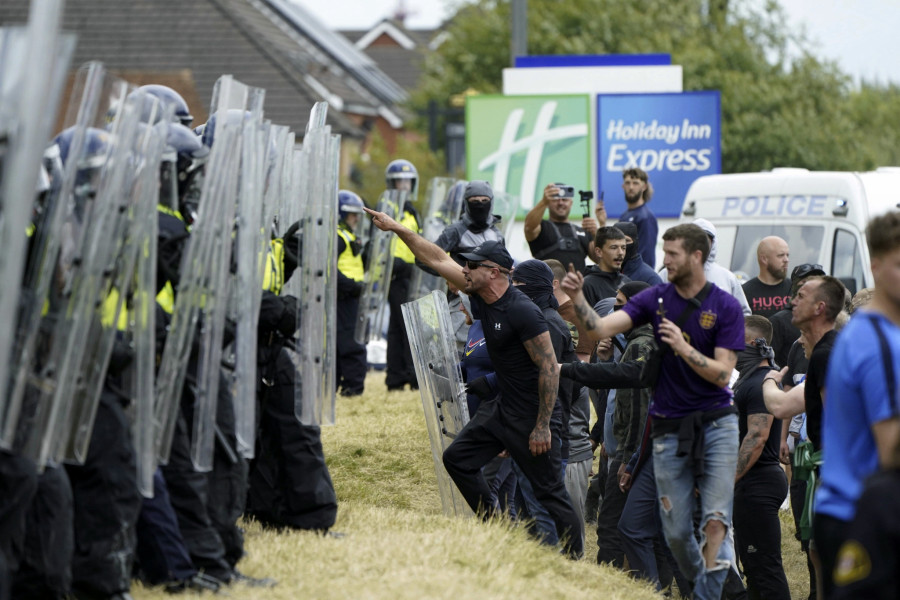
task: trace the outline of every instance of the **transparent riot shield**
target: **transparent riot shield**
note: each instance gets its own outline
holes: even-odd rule
[[[465,390],[462,380],[447,300],[443,293],[435,291],[429,295],[402,305],[403,316],[409,335],[409,339],[431,444],[431,448],[444,512],[448,515],[471,515],[471,510],[444,468],[442,460],[443,452],[469,420]]]
[[[330,126],[324,126],[326,103],[317,103],[311,112],[310,123],[303,141],[303,149],[306,160],[308,193],[305,213],[301,218],[302,239],[301,286],[298,321],[300,334],[299,351],[301,358],[300,378],[295,380],[295,414],[302,423],[310,425],[327,425],[335,423],[335,319],[337,270],[336,239],[338,216],[338,192],[340,137],[331,134]]]
[[[519,204],[519,200],[518,196],[511,195],[504,192],[495,191],[492,206],[492,211],[495,216],[500,218],[500,223],[495,224],[502,233],[505,239],[508,241],[512,232],[512,227]]]
[[[250,153],[260,153],[258,131],[262,121],[262,109],[264,90],[245,85],[227,75],[218,80],[213,92],[210,119],[215,118],[215,138],[213,150],[222,143],[227,144],[235,159],[234,168],[226,174],[225,198],[220,212],[213,216],[222,233],[215,238],[211,256],[209,284],[204,295],[203,316],[201,324],[191,443],[191,457],[195,470],[208,471],[212,469],[214,447],[216,436],[216,410],[222,374],[223,345],[229,299],[234,281],[230,275],[233,252],[233,228],[237,207],[239,190],[248,191],[255,196],[245,199],[253,205],[252,212],[260,207],[262,195],[258,178],[259,169],[243,161],[244,134],[249,132],[253,137],[248,143]]]
[[[126,301],[127,333],[134,355],[131,363],[123,373],[123,388],[132,400],[130,408],[132,439],[135,448],[138,486],[142,496],[150,498],[154,495],[153,476],[157,466],[157,458],[153,443],[153,405],[155,396],[156,339],[155,322],[156,305],[157,229],[158,221],[155,214],[159,195],[158,175],[151,169],[156,156],[163,152],[167,131],[166,122],[159,122],[152,128],[156,130],[154,136],[141,141],[147,144],[148,163],[141,172],[136,192],[142,197],[135,210],[135,226],[132,231],[136,261],[133,280]]]
[[[162,131],[140,123],[141,111],[149,99],[155,112],[160,106],[155,99],[143,98],[141,93],[125,101],[125,107],[109,125],[113,136],[122,149],[111,155],[108,165],[108,188],[102,178],[98,192],[98,209],[90,220],[80,267],[75,274],[74,293],[70,304],[72,331],[65,357],[73,367],[67,368],[64,360],[55,402],[68,407],[68,417],[64,419],[55,458],[81,464],[85,461],[110,359],[117,339],[125,335],[127,321],[125,303],[133,284],[133,277],[139,251],[137,239],[146,219],[155,214],[155,202],[162,148]]]
[[[369,244],[369,251],[364,282],[364,290],[360,297],[359,310],[354,338],[359,343],[366,344],[381,337],[385,327],[388,310],[388,294],[393,266],[393,233],[372,228]],[[376,211],[383,212],[393,218],[398,218],[399,208],[406,202],[406,193],[398,190],[386,190],[376,206]]]
[[[34,422],[25,452],[41,465],[58,454],[68,441],[67,436],[70,414],[82,414],[81,407],[73,408],[74,384],[83,385],[82,359],[87,355],[81,345],[90,339],[95,326],[99,295],[109,278],[105,260],[119,239],[114,233],[120,233],[123,216],[120,211],[128,169],[129,152],[137,129],[137,116],[134,104],[125,101],[129,89],[125,82],[107,75],[99,63],[85,65],[77,74],[66,121],[72,125],[54,148],[57,153],[50,164],[51,193],[47,200],[47,215],[40,219],[32,246],[25,287],[45,302],[22,308],[19,321],[25,329],[21,370],[17,371],[13,394],[24,393]]]
[[[261,297],[264,249],[263,242],[269,241],[266,235],[265,182],[267,160],[274,157],[267,156],[268,125],[262,126],[254,122],[245,122],[242,143],[242,162],[235,225],[236,229],[233,254],[236,268],[232,280],[232,290],[228,317],[235,329],[235,337],[231,345],[234,369],[231,380],[238,452],[244,457],[252,458],[254,454],[256,409],[257,326]]]
[[[32,3],[27,27],[0,28],[0,216],[0,245],[4,250],[0,255],[0,280],[7,283],[0,291],[0,418],[0,447],[11,449],[14,445],[21,412],[24,387],[15,390],[19,369],[29,354],[24,351],[29,343],[26,331],[35,332],[39,311],[22,311],[21,307],[37,300],[28,285],[26,262],[28,246],[26,235],[34,239],[36,227],[29,232],[32,211],[42,210],[49,191],[35,202],[41,154],[51,129],[75,43],[74,35],[59,35],[63,6],[62,0],[40,0]]]
[[[215,431],[214,417],[218,390],[225,311],[229,283],[228,274],[240,159],[243,119],[234,122],[228,119],[224,109],[214,114],[220,117],[207,164],[198,207],[198,212],[184,258],[171,321],[159,366],[154,411],[154,444],[160,463],[167,464],[189,363],[196,359],[197,374],[191,381],[195,394],[192,460],[204,467],[212,453]],[[233,89],[235,82],[229,78],[222,83],[223,93],[215,95],[214,108],[219,108],[218,98],[236,98],[245,102],[248,96]],[[195,359],[191,358],[195,344],[199,349]]]
[[[429,181],[422,208],[422,236],[429,241],[435,242],[446,227],[457,219],[449,220],[450,215],[446,213],[445,201],[451,189],[457,180],[450,178],[434,178]],[[412,301],[429,294],[432,290],[446,291],[446,281],[440,276],[431,274],[415,266],[410,284],[408,300]]]

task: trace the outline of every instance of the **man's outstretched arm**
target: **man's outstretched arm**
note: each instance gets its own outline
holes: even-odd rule
[[[571,263],[568,267],[568,272],[561,283],[562,290],[568,295],[572,302],[576,319],[585,332],[592,341],[598,341],[630,330],[634,326],[631,317],[623,311],[617,311],[608,316],[601,318],[588,303],[584,296],[582,291],[584,279],[583,275],[575,270]]]
[[[409,248],[417,259],[432,269],[449,282],[461,289],[466,289],[466,281],[462,269],[445,251],[435,244],[430,242],[415,232],[402,225],[386,214],[367,208],[363,209],[371,216],[374,224],[380,230],[394,232]]]

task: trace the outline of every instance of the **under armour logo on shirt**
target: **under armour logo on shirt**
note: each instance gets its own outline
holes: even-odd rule
[[[494,325],[494,329],[498,331],[501,330],[501,323],[495,323]]]

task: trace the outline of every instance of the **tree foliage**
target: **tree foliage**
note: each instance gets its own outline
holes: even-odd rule
[[[816,57],[803,33],[791,30],[784,12],[775,0],[761,4],[750,0],[669,0],[663,3],[656,0],[528,0],[528,41],[529,55],[670,53],[674,64],[682,65],[685,91],[719,89],[722,97],[722,136],[723,172],[757,171],[779,166],[804,167],[819,170],[867,170],[879,165],[899,164],[900,120],[900,88],[867,84],[858,89],[834,63]],[[452,96],[471,88],[481,93],[500,93],[503,69],[510,65],[510,0],[481,0],[461,6],[449,24],[447,40],[426,60],[423,81],[412,102],[421,107],[431,98],[447,103]]]

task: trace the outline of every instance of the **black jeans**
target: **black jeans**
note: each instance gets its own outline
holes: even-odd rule
[[[819,556],[822,568],[821,578],[822,586],[819,597],[829,600],[835,594],[835,586],[833,580],[833,574],[838,552],[850,532],[850,522],[840,520],[830,516],[816,513],[813,519],[813,545]]]
[[[528,446],[529,436],[535,425],[535,417],[520,417],[502,414],[497,403],[482,407],[463,429],[442,455],[445,468],[472,509],[489,515],[494,511],[490,490],[480,469],[505,448],[530,481],[537,499],[546,509],[554,520],[559,538],[564,541],[564,549],[570,557],[580,557],[583,553],[583,524],[577,516],[572,506],[563,480],[559,437],[553,435],[551,451],[533,457]]]
[[[627,496],[619,486],[617,473],[622,461],[613,458],[609,466],[605,487],[597,521],[597,539],[598,547],[597,560],[598,564],[607,562],[618,568],[624,568],[624,552],[619,532],[618,525],[626,502]]]
[[[399,259],[395,259],[393,276],[388,293],[388,300],[390,308],[390,313],[387,336],[387,356],[385,385],[390,388],[403,386],[408,383],[417,386],[417,381],[405,324],[402,314],[401,305],[408,301],[410,281],[412,265],[404,262]]]
[[[790,600],[790,593],[782,562],[781,549],[781,526],[779,516],[780,507],[788,493],[786,476],[779,465],[752,468],[735,486],[734,503],[734,525],[735,545],[747,578],[750,598],[783,599]]]

